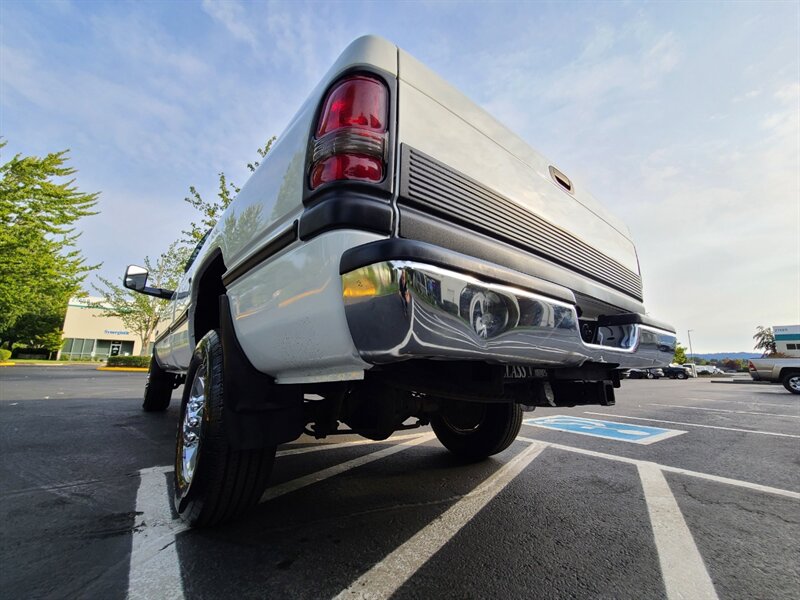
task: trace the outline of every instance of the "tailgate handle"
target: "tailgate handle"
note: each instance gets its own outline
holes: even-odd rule
[[[550,174],[554,181],[567,191],[567,192],[572,193],[573,191],[573,187],[571,182],[569,178],[554,166],[550,165],[549,170]]]

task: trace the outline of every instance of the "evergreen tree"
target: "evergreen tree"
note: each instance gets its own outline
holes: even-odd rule
[[[75,225],[81,218],[96,214],[94,210],[99,193],[82,193],[75,184],[75,169],[67,166],[68,149],[41,157],[16,155],[0,167],[0,309],[0,344],[9,348],[18,343],[56,350],[60,344],[60,332],[68,300],[79,291],[87,274],[98,266],[87,265],[76,244],[79,234],[75,232]],[[0,151],[7,144],[3,140],[0,144]]]

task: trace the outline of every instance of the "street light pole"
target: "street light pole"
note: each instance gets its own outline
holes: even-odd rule
[[[693,356],[693,351],[692,346],[691,335],[690,335],[693,330],[689,329],[691,330],[687,330],[688,339],[690,348],[690,356]]]

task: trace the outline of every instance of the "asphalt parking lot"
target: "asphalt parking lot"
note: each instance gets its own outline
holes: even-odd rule
[[[318,442],[307,437],[280,448],[271,486],[257,510],[246,519],[214,530],[188,531],[173,517],[168,498],[178,390],[166,415],[139,412],[144,374],[99,372],[89,367],[9,367],[0,369],[0,519],[0,596],[4,598],[349,598],[797,598],[800,582],[800,401],[779,386],[715,384],[707,380],[624,381],[615,406],[535,410],[515,443],[498,457],[468,466],[453,459],[424,428],[379,443],[343,436]]]

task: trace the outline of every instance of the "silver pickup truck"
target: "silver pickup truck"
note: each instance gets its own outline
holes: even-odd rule
[[[773,383],[781,383],[787,391],[796,394],[800,394],[800,358],[775,358],[766,357],[759,359],[751,359],[748,363],[748,369],[752,379],[755,381],[765,381]]]
[[[627,227],[603,207],[579,183],[407,53],[383,39],[367,35],[347,47],[280,136],[276,144],[198,248],[177,291],[149,288],[145,269],[130,266],[124,279],[127,288],[171,299],[158,333],[143,404],[146,411],[166,410],[173,389],[185,382],[180,409],[175,462],[175,509],[190,525],[209,525],[232,518],[256,503],[266,487],[277,445],[307,434],[318,437],[351,432],[379,441],[400,430],[429,424],[444,447],[467,460],[478,460],[506,449],[519,432],[523,410],[538,406],[613,405],[621,368],[665,366],[673,358],[675,330],[645,314],[638,258]]]

